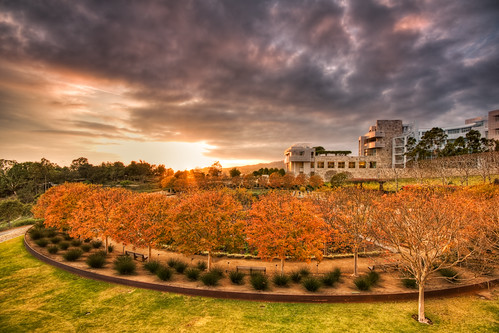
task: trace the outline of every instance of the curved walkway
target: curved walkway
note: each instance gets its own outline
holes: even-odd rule
[[[0,243],[17,237],[25,234],[28,229],[32,227],[32,225],[25,225],[27,226],[23,226],[15,228],[0,232]]]
[[[314,295],[278,294],[266,292],[240,292],[212,289],[191,288],[146,282],[120,277],[104,275],[73,267],[54,260],[37,251],[27,242],[25,236],[24,244],[28,252],[40,260],[53,266],[86,278],[134,287],[194,296],[199,296],[219,298],[259,301],[282,302],[327,303],[379,302],[384,301],[412,300],[418,298],[418,292],[408,292],[377,294],[354,294],[332,295]],[[436,297],[453,296],[476,291],[498,284],[499,284],[499,277],[485,282],[437,290],[433,290],[425,292],[425,298],[432,297]]]

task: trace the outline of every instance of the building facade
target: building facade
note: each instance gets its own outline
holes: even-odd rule
[[[490,139],[499,140],[499,110],[493,110],[495,111],[490,111],[488,115],[488,138]]]

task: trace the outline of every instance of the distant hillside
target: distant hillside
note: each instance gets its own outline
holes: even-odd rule
[[[285,168],[285,164],[282,160],[281,161],[277,161],[266,163],[261,163],[253,165],[241,166],[237,166],[234,168],[236,168],[241,171],[242,174],[246,174],[251,173],[258,170],[262,168],[279,168],[277,169]],[[230,170],[234,167],[230,167],[231,168],[223,168],[223,172],[228,174]]]

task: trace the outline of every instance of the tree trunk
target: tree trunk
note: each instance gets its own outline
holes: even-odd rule
[[[207,268],[209,272],[211,270],[212,262],[212,256],[211,251],[208,251],[208,259]]]
[[[148,248],[148,262],[152,261],[151,260],[151,246],[149,243]]]
[[[354,251],[354,271],[353,276],[358,276],[358,248],[355,248]]]
[[[419,288],[418,307],[418,321],[422,323],[427,323],[425,316],[424,303],[424,286],[422,282],[420,285],[419,283]]]
[[[105,241],[105,248],[107,254],[108,251],[108,236],[106,236]]]
[[[283,271],[285,258],[281,258],[281,275],[285,273]]]

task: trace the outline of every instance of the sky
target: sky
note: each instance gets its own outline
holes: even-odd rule
[[[356,156],[359,137],[378,119],[400,119],[425,127],[455,125],[499,107],[499,0],[424,0],[292,1],[202,0],[140,1],[0,0],[0,158],[35,162],[43,157],[61,165],[69,165],[74,158],[87,157],[91,163],[142,160],[179,170],[208,166],[219,160],[224,167],[280,160],[286,148],[299,141],[323,146],[329,150],[351,150]]]

